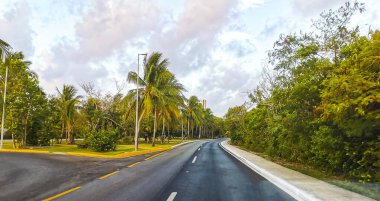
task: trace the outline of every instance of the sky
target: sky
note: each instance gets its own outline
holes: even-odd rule
[[[162,52],[164,57],[169,59],[170,63],[169,69],[187,89],[186,96],[195,95],[201,99],[205,99],[215,115],[222,117],[230,107],[240,105],[249,100],[247,94],[251,90],[259,83],[262,70],[266,64],[267,54],[281,33],[287,34],[311,30],[311,19],[317,19],[322,10],[335,9],[344,4],[344,0],[167,0],[24,0],[0,0],[0,38],[10,44],[14,51],[23,51],[27,60],[32,62],[30,69],[39,74],[40,84],[46,93],[55,94],[57,87],[62,88],[63,84],[72,84],[79,88],[81,84],[92,82],[99,89],[106,93],[114,93],[122,87],[124,93],[135,86],[126,81],[127,73],[137,69],[137,54],[142,53]],[[366,5],[367,12],[353,16],[352,24],[359,25],[364,33],[369,29],[380,29],[380,1],[374,0],[361,1]]]

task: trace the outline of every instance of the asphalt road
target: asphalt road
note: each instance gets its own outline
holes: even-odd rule
[[[70,189],[66,194],[56,198],[56,200],[129,200],[133,201],[146,200],[191,200],[223,200],[295,200],[287,194],[242,164],[219,147],[218,140],[208,141],[199,141],[185,145],[151,158],[144,156],[121,160],[105,160],[77,158],[71,157],[55,156],[46,160],[46,155],[31,156],[25,155],[25,162],[17,162],[19,154],[8,154],[0,157],[0,200],[39,200],[50,197]],[[34,168],[22,168],[23,163],[27,163]],[[8,186],[4,187],[11,179],[13,187]],[[99,176],[113,173],[100,180]],[[25,169],[30,169],[36,173],[29,177],[31,171]],[[43,188],[51,188],[46,190],[40,190]],[[56,157],[64,157],[57,160]],[[92,174],[89,170],[93,168]],[[4,168],[8,170],[3,172]]]
[[[153,154],[150,154],[115,160],[82,157],[59,155],[12,153],[8,153],[0,152],[0,201],[11,201],[40,200],[62,192],[79,185],[82,185],[108,173],[124,167],[137,161],[140,161]]]

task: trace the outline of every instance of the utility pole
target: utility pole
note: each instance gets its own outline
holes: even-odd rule
[[[136,152],[138,149],[138,144],[139,126],[138,109],[139,93],[138,91],[139,87],[139,61],[140,55],[146,56],[145,57],[144,62],[145,60],[147,55],[146,53],[144,54],[138,54],[137,72],[136,81],[136,118],[135,133],[135,137],[134,139],[135,143],[134,147]]]
[[[3,148],[3,143],[4,129],[5,117],[5,113],[6,97],[7,82],[8,72],[8,66],[6,66],[5,78],[4,87],[4,96],[3,107],[2,116],[2,120],[1,125],[2,123],[1,130],[0,150],[1,149]]]

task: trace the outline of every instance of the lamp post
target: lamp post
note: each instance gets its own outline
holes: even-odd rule
[[[135,139],[134,137],[135,145],[135,151],[139,150],[138,149],[138,142],[139,126],[138,109],[139,94],[138,90],[139,86],[139,61],[140,55],[144,56],[144,60],[145,60],[147,55],[146,53],[144,54],[138,54],[137,72],[136,81],[136,117],[135,134]]]
[[[2,123],[1,130],[1,136],[0,149],[2,149],[3,145],[4,127],[5,119],[5,113],[6,97],[7,82],[8,72],[8,66],[6,66],[5,78],[4,85],[4,96],[3,107],[2,116],[2,120],[1,125]]]

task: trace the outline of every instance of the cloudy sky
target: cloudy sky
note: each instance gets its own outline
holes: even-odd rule
[[[55,88],[67,84],[73,84],[79,87],[83,83],[92,82],[105,92],[116,92],[116,82],[125,87],[125,92],[134,86],[125,82],[128,72],[137,68],[137,54],[156,51],[162,52],[171,62],[170,69],[185,86],[188,91],[185,95],[194,95],[207,100],[207,104],[217,116],[223,116],[229,107],[241,104],[248,100],[246,92],[254,88],[259,81],[261,70],[266,58],[267,52],[281,33],[290,33],[310,30],[311,20],[316,18],[322,10],[335,9],[345,2],[341,0],[140,0],[28,0],[0,0],[0,38],[8,42],[15,51],[22,51],[32,63],[31,69],[38,73],[42,87],[48,93],[55,93]],[[353,22],[368,30],[368,26],[374,29],[380,28],[380,3],[376,0],[364,1],[367,11],[363,14],[354,17]]]

